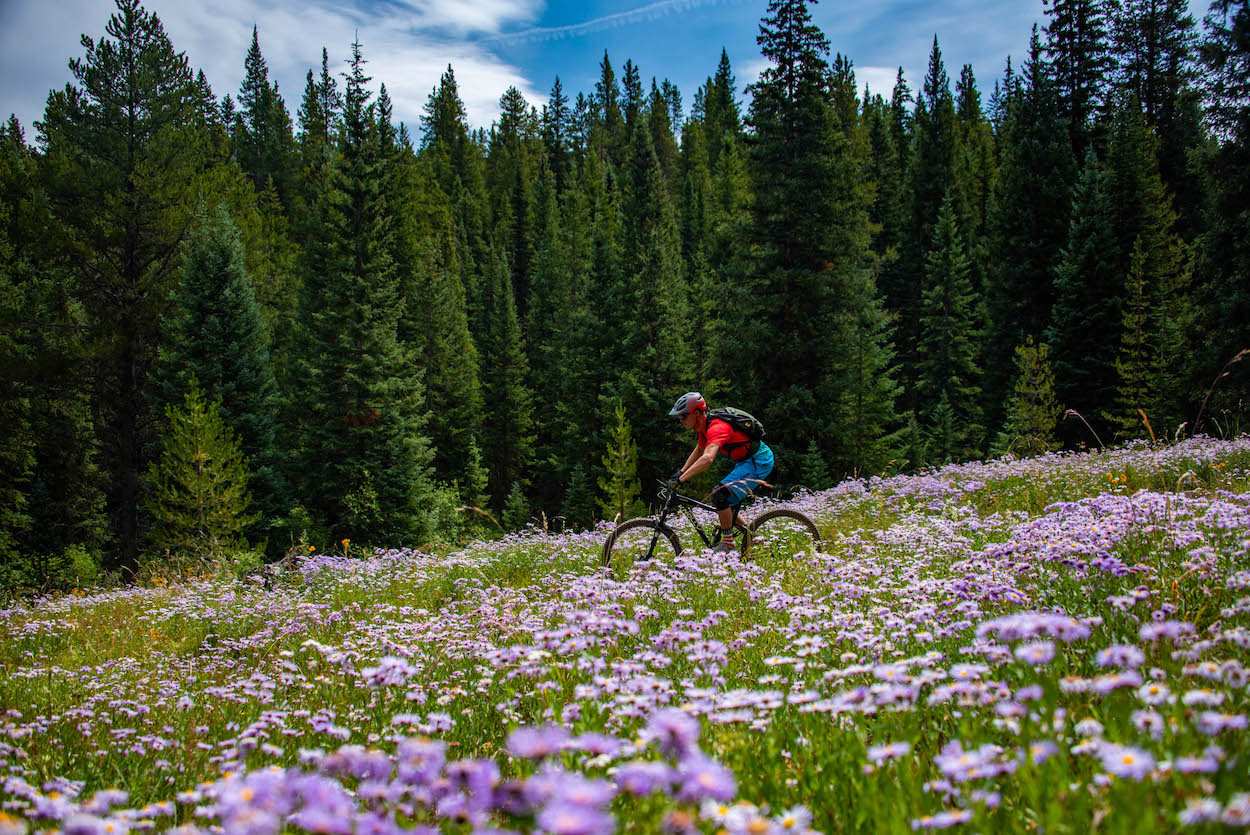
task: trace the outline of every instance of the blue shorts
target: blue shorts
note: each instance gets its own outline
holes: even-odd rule
[[[761,440],[759,448],[754,455],[736,463],[733,469],[722,480],[717,490],[723,490],[729,493],[728,506],[735,506],[760,487],[774,468],[775,459],[771,449]]]

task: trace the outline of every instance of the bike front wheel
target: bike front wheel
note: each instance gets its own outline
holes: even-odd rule
[[[750,523],[750,536],[743,541],[749,544],[743,555],[756,559],[772,556],[791,557],[801,552],[811,554],[819,551],[821,540],[819,530],[813,521],[803,512],[788,508],[776,508],[762,513]]]
[[[682,552],[682,545],[675,532],[665,525],[661,526],[653,518],[634,518],[621,523],[609,534],[601,553],[601,564],[605,567],[626,567],[646,558],[654,538],[655,544],[653,558],[667,553],[670,549],[675,557]]]

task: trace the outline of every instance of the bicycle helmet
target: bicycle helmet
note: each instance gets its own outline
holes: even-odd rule
[[[692,391],[682,395],[677,401],[669,413],[670,416],[684,417],[692,411],[697,410],[702,410],[706,411],[707,405],[702,395],[698,392]]]

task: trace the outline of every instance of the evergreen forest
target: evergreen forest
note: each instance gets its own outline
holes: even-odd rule
[[[574,529],[632,512],[688,454],[693,440],[666,412],[689,389],[759,416],[777,455],[775,490],[825,489],[847,478],[899,473],[962,460],[1244,431],[1250,407],[1250,113],[1250,0],[1218,0],[1196,21],[1184,0],[1049,0],[1026,54],[995,68],[946,67],[936,36],[923,79],[898,76],[892,90],[868,90],[811,19],[813,0],[769,0],[756,38],[767,66],[755,84],[740,89],[727,53],[699,89],[682,92],[655,69],[604,53],[593,90],[568,91],[557,76],[540,107],[508,88],[490,129],[471,129],[451,65],[430,93],[418,125],[401,124],[358,39],[340,65],[324,47],[297,102],[278,93],[255,29],[238,91],[215,91],[137,0],[118,0],[101,36],[84,35],[67,87],[49,92],[42,121],[0,126],[0,586],[46,589],[226,548],[277,558],[298,548],[413,546],[538,525]]]

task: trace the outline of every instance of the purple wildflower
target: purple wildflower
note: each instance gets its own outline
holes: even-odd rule
[[[913,831],[924,829],[945,829],[955,825],[966,823],[972,820],[974,813],[965,809],[943,811],[931,816],[924,816],[911,820],[910,824]]]
[[[1145,654],[1139,647],[1129,644],[1112,645],[1096,654],[1096,663],[1102,667],[1116,666],[1125,669],[1137,669],[1145,660]]]
[[[667,790],[674,777],[672,768],[665,763],[656,761],[632,760],[620,764],[616,767],[614,778],[621,791],[637,796],[643,796],[660,789]]]
[[[537,760],[560,752],[569,739],[569,734],[562,728],[553,724],[541,727],[522,727],[512,732],[508,738],[506,748],[515,756]]]
[[[696,744],[699,734],[699,722],[680,709],[669,708],[660,711],[653,715],[647,725],[644,734],[646,738],[657,743],[660,751],[667,756],[681,758],[696,750]]]
[[[536,822],[541,829],[553,835],[610,835],[615,829],[615,822],[611,816],[599,809],[565,803],[553,803],[542,810],[537,817]]]
[[[1019,659],[1035,666],[1039,666],[1049,662],[1054,658],[1055,648],[1052,641],[1035,641],[1018,646],[1015,650],[1015,656]]]
[[[677,776],[680,781],[678,799],[684,802],[699,802],[707,798],[724,801],[730,801],[736,794],[736,782],[731,772],[720,764],[700,754],[696,754],[687,757],[678,764]]]
[[[1149,752],[1128,746],[1106,744],[1101,747],[1099,752],[1104,769],[1110,774],[1139,781],[1148,775],[1155,767],[1156,763],[1154,758]]]

